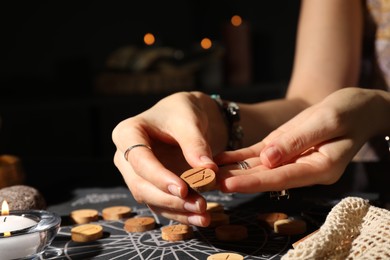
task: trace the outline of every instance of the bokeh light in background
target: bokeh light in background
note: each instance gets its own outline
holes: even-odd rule
[[[146,33],[144,36],[144,43],[149,46],[153,45],[155,42],[155,36],[151,33]]]
[[[212,46],[212,41],[208,38],[203,38],[200,43],[201,47],[206,50],[211,48]]]
[[[237,27],[241,25],[242,23],[242,18],[238,15],[234,15],[233,17],[232,15],[231,22],[232,25]]]

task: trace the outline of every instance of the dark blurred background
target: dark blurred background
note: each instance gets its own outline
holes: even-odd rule
[[[26,161],[36,159],[44,161],[62,158],[111,160],[115,151],[111,139],[111,132],[117,123],[148,108],[159,99],[175,91],[188,90],[200,90],[209,93],[221,93],[223,98],[249,102],[282,96],[290,76],[292,64],[299,5],[299,0],[288,1],[280,0],[258,2],[251,0],[231,1],[166,1],[39,1],[9,1],[1,4],[0,95],[0,116],[2,120],[0,136],[0,154],[15,154]],[[234,39],[235,32],[226,29],[232,16],[238,14],[244,19],[246,28],[238,39]],[[232,81],[231,76],[244,67],[249,76],[240,81]],[[206,37],[212,40],[214,46],[208,50],[200,50],[199,41]],[[142,37],[148,32],[153,33],[156,39],[154,46],[146,46]],[[246,36],[250,45],[241,42]],[[236,66],[239,62],[244,62],[245,66]],[[240,46],[241,50],[234,50],[235,46]]]

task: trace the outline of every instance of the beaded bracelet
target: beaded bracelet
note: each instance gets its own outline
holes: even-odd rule
[[[218,105],[225,120],[228,130],[228,141],[227,150],[234,150],[238,149],[242,147],[243,129],[241,125],[239,124],[240,120],[240,110],[238,105],[234,102],[225,101],[221,99],[220,95],[214,94],[210,96],[213,100],[215,100]]]

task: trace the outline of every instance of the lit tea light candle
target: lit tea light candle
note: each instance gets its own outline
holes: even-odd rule
[[[1,214],[0,219],[0,233],[1,233],[5,234],[2,236],[10,236],[12,232],[13,232],[25,229],[30,228],[35,225],[37,225],[38,222],[32,219],[21,216],[9,215],[9,208],[8,203],[4,200],[2,204]]]
[[[9,211],[9,207],[6,201],[3,201],[1,209],[0,224],[0,259],[8,259],[33,258],[43,252],[54,237],[58,230],[60,223],[60,217],[44,211],[36,211],[32,210],[28,211]]]

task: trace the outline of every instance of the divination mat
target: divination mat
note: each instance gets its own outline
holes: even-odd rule
[[[95,188],[75,190],[71,200],[58,205],[51,206],[47,209],[58,214],[62,217],[62,223],[59,232],[47,252],[42,255],[41,259],[199,259],[206,259],[210,255],[222,252],[233,252],[241,254],[247,259],[280,259],[291,247],[292,243],[305,235],[297,236],[284,236],[276,234],[261,225],[256,218],[257,214],[261,212],[283,211],[292,216],[297,215],[302,216],[302,209],[307,208],[307,203],[303,203],[302,200],[275,201],[270,199],[268,194],[249,195],[245,194],[224,194],[217,191],[209,192],[203,194],[207,201],[221,203],[225,208],[225,213],[229,214],[231,224],[238,224],[245,225],[248,229],[248,238],[241,241],[231,242],[219,241],[216,237],[214,229],[194,227],[194,238],[185,241],[173,242],[166,241],[161,238],[161,227],[167,225],[176,224],[176,223],[155,214],[145,205],[139,204],[133,199],[129,191],[124,186],[106,189]],[[143,216],[147,215],[155,218],[157,224],[155,230],[139,233],[128,233],[123,228],[125,220],[111,221],[105,221],[101,219],[95,222],[103,227],[104,233],[103,238],[93,242],[85,243],[77,243],[72,241],[70,231],[73,225],[69,220],[69,215],[71,211],[84,208],[96,209],[100,212],[106,207],[112,206],[130,206],[134,215]],[[312,228],[308,228],[307,234],[317,228],[322,222],[329,208],[323,208],[315,211],[311,218],[316,223]]]

